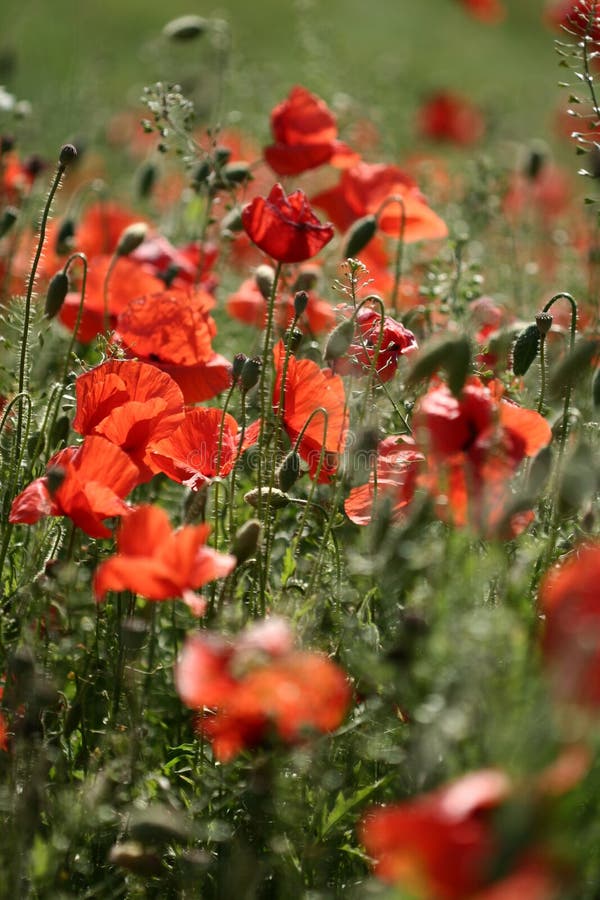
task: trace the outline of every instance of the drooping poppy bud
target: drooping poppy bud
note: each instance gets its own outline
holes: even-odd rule
[[[208,25],[207,19],[197,15],[184,15],[172,20],[165,25],[163,29],[163,36],[170,40],[178,42],[183,42],[192,40],[200,36],[206,32]]]
[[[329,361],[337,359],[346,353],[352,342],[354,335],[355,324],[353,318],[342,321],[330,334],[326,344],[324,355],[326,360]]]
[[[57,315],[63,304],[69,289],[69,280],[67,274],[61,270],[54,275],[50,281],[47,292],[45,304],[45,315],[51,319]]]
[[[537,324],[529,326],[517,336],[513,349],[513,361],[512,365],[513,373],[517,376],[524,376],[534,361],[538,353],[540,337],[540,331]]]
[[[236,557],[238,566],[244,562],[255,554],[260,537],[261,527],[259,520],[255,519],[250,519],[239,528],[235,535],[231,551],[232,555]]]
[[[142,244],[147,235],[148,227],[145,222],[134,222],[123,230],[121,234],[114,254],[119,257],[128,256]]]
[[[282,508],[289,504],[289,499],[284,492],[276,488],[262,487],[264,488],[255,488],[248,492],[244,496],[244,500],[254,508],[258,508],[259,502],[259,496],[265,503],[270,495],[270,502],[271,508],[276,509]]]
[[[300,476],[301,472],[301,462],[299,454],[295,450],[291,450],[286,456],[277,470],[277,476],[280,489],[285,493],[294,485]]]
[[[355,222],[349,231],[343,253],[343,258],[352,258],[362,251],[375,235],[377,228],[377,220],[375,215],[366,215]]]

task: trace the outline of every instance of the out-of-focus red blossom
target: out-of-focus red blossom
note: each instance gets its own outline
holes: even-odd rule
[[[77,410],[72,428],[80,434],[101,436],[124,451],[139,470],[139,481],[147,481],[158,471],[148,451],[148,445],[168,436],[184,419],[183,396],[178,386],[170,377],[153,366],[142,362],[112,359],[77,377],[76,384]]]
[[[334,230],[330,223],[322,224],[314,213],[304,192],[297,190],[287,196],[280,184],[274,184],[267,198],[257,197],[244,207],[242,214],[243,225],[251,240],[270,257],[281,263],[295,263],[307,260],[318,254],[323,247],[333,238]]]
[[[232,469],[238,450],[238,425],[234,418],[228,413],[223,414],[220,409],[200,407],[187,411],[183,422],[167,437],[149,446],[149,451],[154,465],[170,478],[196,491],[208,485],[213,478],[226,476]]]
[[[405,243],[446,237],[448,232],[446,224],[428,205],[413,179],[401,169],[393,165],[361,163],[344,171],[337,186],[322,192],[312,198],[312,203],[324,211],[339,230],[346,231],[356,220],[368,215],[377,215],[378,228],[386,234],[398,238],[402,234]]]
[[[4,716],[0,712],[0,750],[4,752],[8,752],[9,748],[9,734],[8,725],[6,720]]]
[[[354,164],[360,158],[347,145],[337,140],[337,127],[336,120],[324,101],[301,86],[294,86],[286,99],[276,106],[271,113],[271,128],[275,143],[265,148],[264,153],[265,160],[278,175],[295,175],[327,163],[342,168]]]
[[[542,645],[545,660],[549,669],[553,689],[560,698],[588,708],[597,708],[600,704],[600,595],[598,587],[600,583],[600,542],[582,544],[562,563],[547,573],[540,587],[540,604],[545,617]]]
[[[459,3],[475,18],[483,22],[490,24],[495,24],[503,20],[506,14],[506,10],[500,0],[459,0]]]
[[[484,351],[477,354],[476,361],[480,364],[494,370],[499,366],[506,368],[507,359],[499,359],[497,354],[486,349],[491,339],[509,319],[505,310],[497,305],[492,298],[484,296],[471,302],[469,307],[471,315],[478,327],[475,337],[477,343]]]
[[[360,837],[367,851],[374,859],[375,873],[380,879],[408,890],[412,896],[426,900],[520,900],[525,897],[540,900],[557,900],[558,883],[550,862],[536,846],[513,847],[515,869],[504,877],[494,881],[492,873],[506,852],[501,833],[494,830],[494,816],[497,810],[510,800],[514,789],[506,775],[501,771],[490,769],[472,773],[430,793],[398,805],[376,809],[367,814],[360,825]]]
[[[166,373],[179,385],[186,403],[194,403],[208,400],[227,388],[231,382],[231,363],[213,350],[211,342],[216,333],[216,326],[209,312],[215,305],[214,297],[202,290],[187,290],[172,289],[134,299],[119,315],[115,324],[115,340],[121,343],[128,354],[154,366]]]
[[[282,422],[291,442],[295,443],[312,413],[320,407],[327,412],[327,424],[324,416],[317,412],[312,418],[301,439],[298,451],[302,459],[308,464],[311,477],[315,477],[323,457],[318,482],[328,482],[337,470],[340,455],[345,447],[349,422],[343,380],[328,369],[322,369],[312,360],[305,359],[299,360],[290,354],[285,383]],[[280,340],[274,349],[274,355],[276,374],[273,395],[273,406],[276,414],[279,408],[285,351],[284,345]]]
[[[573,195],[573,191],[568,177],[559,167],[552,163],[546,161],[534,179],[518,173],[513,176],[509,184],[508,190],[503,200],[503,209],[508,218],[516,219],[528,210],[533,210],[539,215],[541,225],[554,219],[568,211]]]
[[[24,195],[28,193],[36,178],[43,168],[36,167],[27,165],[27,161],[22,161],[15,151],[0,153],[0,199],[10,204],[18,204]]]
[[[390,316],[384,316],[382,326],[380,313],[377,309],[364,305],[355,317],[355,336],[346,353],[342,356],[332,361],[331,367],[334,372],[341,375],[352,375],[357,377],[369,374],[375,357],[375,371],[380,382],[386,382],[392,379],[397,369],[400,357],[409,355],[419,347],[414,334]],[[347,318],[355,312],[350,306],[338,310]]]
[[[546,19],[548,23],[557,28],[565,28],[579,37],[587,34],[593,43],[600,42],[600,23],[596,9],[595,0],[551,0],[546,10]]]
[[[371,522],[376,504],[388,501],[391,506],[391,515],[396,521],[401,519],[407,507],[412,501],[417,483],[417,479],[425,457],[417,448],[413,440],[404,436],[391,435],[378,444],[376,462],[376,475],[371,471],[368,483],[353,488],[344,504],[345,513],[353,523],[364,526]]]
[[[108,297],[109,327],[115,329],[117,317],[133,299],[148,294],[156,293],[164,290],[164,282],[147,271],[138,263],[124,257],[116,262],[109,280],[107,293]],[[112,257],[104,254],[93,259],[89,264],[81,323],[77,333],[78,340],[86,344],[104,332],[104,291],[106,278]],[[73,291],[68,293],[59,315],[60,320],[71,332],[75,328],[80,302],[80,291]]]
[[[117,554],[100,564],[94,576],[94,592],[97,600],[102,600],[108,591],[130,590],[150,600],[159,601],[181,597],[196,615],[202,615],[207,604],[194,590],[213,580],[227,576],[237,564],[234,556],[219,553],[206,545],[210,529],[210,525],[185,526],[176,531],[172,530],[167,513],[158,506],[144,505],[134,510],[123,520],[117,533]]]
[[[196,723],[199,731],[211,740],[215,757],[222,762],[228,762],[243,750],[256,747],[275,734],[287,744],[304,742],[310,732],[327,733],[338,727],[347,712],[351,694],[347,677],[341,669],[322,654],[295,650],[288,626],[281,620],[273,618],[256,624],[230,642],[208,631],[188,637],[176,669],[177,690],[186,705],[201,712]]]
[[[248,278],[242,282],[238,290],[227,298],[227,311],[233,318],[257,328],[264,328],[267,320],[267,303],[259,289],[254,278]],[[308,291],[308,303],[305,311],[299,321],[299,327],[316,334],[326,331],[335,324],[335,314],[333,308],[328,302],[320,298],[315,291]],[[286,291],[276,299],[274,319],[276,328],[281,332],[291,325],[295,315],[293,294]]]
[[[440,91],[427,99],[419,109],[417,125],[419,134],[423,137],[438,142],[446,142],[464,146],[474,144],[482,138],[485,130],[485,124],[483,116],[478,108],[465,97],[446,91]]]
[[[47,464],[47,473],[52,470],[64,479],[52,495],[48,487],[48,474],[31,482],[15,499],[12,504],[9,521],[14,524],[33,524],[46,516],[68,516],[80,528],[92,537],[99,538],[110,537],[111,532],[101,521],[107,518],[125,515],[131,510],[123,499],[139,482],[138,468],[121,449],[101,436],[88,437],[79,447],[68,447],[54,455]]]

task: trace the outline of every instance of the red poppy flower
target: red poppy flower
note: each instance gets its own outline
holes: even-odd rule
[[[546,618],[542,642],[543,652],[551,673],[553,688],[560,697],[588,707],[600,707],[600,594],[598,588],[600,581],[600,543],[591,543],[581,546],[562,563],[547,574],[540,587],[540,604]]]
[[[361,163],[343,172],[338,186],[314,196],[311,202],[324,211],[340,230],[345,231],[357,220],[367,215],[377,215],[378,227],[386,234],[397,237],[402,233],[405,243],[446,237],[448,232],[446,224],[427,204],[413,179],[395,165]],[[402,199],[402,206],[398,200],[392,202],[393,197]]]
[[[141,265],[124,256],[116,262],[108,283],[108,297],[109,325],[112,330],[115,326],[117,317],[132,299],[148,293],[155,293],[164,290],[164,282],[147,272]],[[77,336],[78,340],[84,343],[90,342],[105,330],[104,313],[104,291],[106,278],[112,256],[99,256],[89,262],[82,318]],[[60,321],[72,331],[75,327],[80,303],[80,293],[76,291],[68,294],[60,312]]]
[[[295,175],[326,163],[341,167],[353,164],[360,158],[344,144],[337,140],[337,127],[335,117],[323,101],[303,87],[297,85],[291,91],[288,97],[274,108],[271,114],[271,128],[276,143],[266,148],[264,152],[265,160],[278,175]]]
[[[330,223],[322,224],[314,214],[306,196],[302,191],[298,190],[287,196],[280,184],[275,184],[267,198],[257,197],[244,207],[242,214],[243,225],[251,240],[262,250],[278,262],[287,263],[301,262],[313,257],[332,239],[334,232]]]
[[[167,437],[149,446],[149,451],[154,465],[172,479],[185,485],[192,490],[196,491],[207,485],[215,476],[224,477],[231,471],[238,451],[238,424],[232,416],[213,408],[198,408],[187,411],[184,421]],[[221,448],[219,452],[219,438],[222,429]]]
[[[486,23],[493,24],[502,20],[506,16],[506,11],[500,0],[458,0],[472,16]]]
[[[327,424],[322,414],[318,413],[312,417],[298,448],[299,455],[308,463],[311,477],[315,477],[322,455],[323,460],[318,482],[327,482],[337,470],[339,456],[345,447],[348,425],[348,418],[343,380],[329,370],[322,370],[314,361],[306,359],[297,360],[292,353],[289,359],[284,392],[283,424],[292,444],[296,441],[312,413],[321,406],[328,413]],[[281,340],[274,348],[276,375],[273,396],[273,407],[277,412],[279,405],[285,350]]]
[[[352,489],[344,504],[345,513],[353,523],[360,525],[368,525],[372,520],[374,505],[378,502],[390,501],[392,517],[396,520],[400,519],[413,498],[419,472],[425,458],[410,438],[392,435],[379,442],[377,450],[376,473],[377,479],[371,471],[368,483]]]
[[[267,304],[253,277],[244,281],[236,292],[230,295],[227,301],[227,311],[233,318],[258,328],[264,328],[267,320]],[[300,327],[307,325],[309,330],[315,334],[325,331],[333,326],[335,322],[335,313],[330,304],[323,300],[313,291],[309,291],[307,307],[299,322]],[[289,291],[276,300],[275,311],[275,321],[279,330],[283,331],[290,325],[294,318],[294,305],[293,296]]]
[[[514,175],[509,184],[508,190],[503,199],[503,210],[505,214],[513,219],[525,214],[529,210],[536,211],[542,226],[562,215],[568,211],[573,195],[573,189],[567,174],[554,164],[547,161],[534,179],[519,173]]]
[[[211,740],[216,758],[223,762],[229,761],[245,748],[252,748],[263,742],[274,731],[285,743],[296,743],[305,740],[308,731],[324,733],[334,730],[342,721],[350,702],[350,688],[344,672],[322,654],[292,650],[288,629],[276,619],[254,626],[231,643],[209,633],[197,634],[187,639],[176,670],[177,688],[184,704],[203,712],[198,721],[199,730]],[[207,707],[215,709],[212,713],[205,711]]]
[[[421,136],[434,141],[444,141],[464,146],[476,143],[484,134],[485,126],[483,118],[479,110],[467,99],[450,92],[442,91],[431,96],[421,107],[418,114],[418,129]]]
[[[167,436],[184,419],[183,396],[178,386],[170,377],[153,366],[142,362],[111,359],[80,376],[76,380],[77,411],[73,426],[74,430],[84,435],[100,435],[124,450],[139,469],[139,478],[143,481],[149,480],[157,471],[148,452],[148,444]]]
[[[13,501],[9,521],[13,523],[35,524],[44,516],[67,516],[80,528],[92,537],[101,538],[110,537],[111,531],[101,523],[103,519],[126,514],[131,509],[122,499],[135,487],[139,480],[138,469],[121,449],[102,437],[89,437],[78,447],[69,447],[55,454],[48,463],[47,470],[60,480],[59,487],[50,493],[48,474],[33,481]]]
[[[400,357],[411,354],[418,346],[414,334],[390,316],[384,316],[382,328],[380,311],[364,305],[356,316],[356,331],[355,336],[346,353],[332,362],[332,370],[338,374],[360,376],[369,374],[378,345],[379,350],[375,364],[375,370],[380,381],[386,382],[392,379],[396,371]],[[347,315],[352,314],[352,308],[348,307],[340,311]]]
[[[167,513],[160,507],[145,505],[137,508],[123,520],[117,533],[117,554],[102,563],[97,569],[94,579],[94,592],[98,600],[102,600],[107,591],[130,590],[150,600],[158,601],[180,597],[187,603],[196,615],[202,615],[206,604],[194,591],[208,582],[227,576],[236,565],[235,557],[219,553],[205,545],[211,527],[205,524],[195,526],[185,526],[176,531],[172,530]]]

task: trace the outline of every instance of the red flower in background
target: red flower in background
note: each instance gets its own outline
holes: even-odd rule
[[[547,7],[546,18],[549,23],[558,28],[563,27],[579,36],[588,35],[595,44],[600,40],[600,22],[595,0],[555,0]],[[596,15],[593,18],[594,11]]]
[[[88,437],[80,447],[68,447],[53,456],[47,464],[47,475],[33,481],[13,501],[9,519],[11,523],[33,524],[46,516],[67,516],[80,528],[92,537],[99,538],[110,537],[111,532],[101,521],[107,518],[125,515],[131,508],[122,500],[139,482],[138,469],[124,451],[104,438]]]
[[[314,415],[304,433],[298,449],[300,455],[308,464],[311,477],[315,477],[322,456],[323,460],[318,482],[327,482],[337,470],[340,454],[345,447],[348,425],[345,391],[342,379],[327,369],[323,370],[312,360],[305,359],[299,360],[292,354],[289,359],[284,391],[283,424],[291,442],[295,443],[312,413],[320,407],[327,411],[327,425],[321,412]],[[279,407],[285,350],[281,340],[274,348],[276,374],[273,395],[273,406],[276,412]]]
[[[238,424],[232,416],[213,408],[196,408],[186,412],[185,418],[171,434],[159,441],[150,445],[149,449],[153,464],[170,478],[185,485],[192,490],[197,491],[209,484],[213,478],[226,476],[232,469],[238,450]],[[219,453],[219,442],[221,434],[221,448]]]
[[[475,143],[482,138],[485,130],[485,125],[483,117],[477,107],[465,98],[451,92],[441,91],[431,96],[421,107],[418,114],[418,131],[422,137],[439,142],[447,142],[465,146]]]
[[[251,240],[263,251],[277,261],[283,263],[301,262],[313,257],[332,239],[334,232],[330,223],[322,224],[315,215],[305,194],[299,190],[287,196],[280,184],[275,184],[267,198],[257,197],[244,207],[242,214],[243,225]]]
[[[414,334],[390,316],[384,316],[382,328],[379,310],[363,305],[356,316],[356,327],[355,336],[346,353],[332,362],[332,370],[338,374],[360,376],[368,375],[376,353],[375,369],[380,382],[387,382],[393,378],[400,358],[413,352],[418,346]],[[341,311],[350,316],[353,311],[350,306]]]
[[[515,900],[523,898],[545,900],[556,898],[558,885],[550,863],[541,851],[531,844],[533,838],[521,838],[521,843],[511,848],[512,871],[494,881],[494,874],[507,852],[502,833],[494,827],[494,812],[510,801],[513,788],[507,776],[501,771],[490,769],[471,773],[437,790],[397,805],[375,809],[364,818],[360,827],[361,840],[374,862],[376,875],[385,882],[398,885],[420,900]]]
[[[344,171],[338,185],[313,197],[311,202],[324,211],[339,230],[346,231],[356,220],[368,215],[377,215],[378,228],[386,234],[398,238],[402,232],[405,243],[446,237],[448,232],[446,224],[428,205],[413,179],[398,167],[385,164],[372,164],[362,162]]]
[[[247,278],[236,291],[227,298],[227,311],[233,317],[244,323],[261,329],[265,328],[267,317],[267,303],[254,278]],[[305,311],[299,321],[299,327],[316,334],[327,330],[335,324],[335,314],[332,306],[313,291],[308,291],[308,303]],[[275,325],[282,332],[291,325],[295,315],[293,294],[286,290],[275,302]]]
[[[216,326],[209,312],[215,305],[214,297],[202,290],[192,291],[188,290],[164,289],[160,293],[136,298],[121,312],[116,321],[115,339],[123,345],[130,355],[135,356],[165,372],[178,384],[187,403],[201,402],[212,398],[231,384],[231,364],[213,350],[211,342],[216,333]]]
[[[474,17],[485,23],[494,24],[502,20],[506,16],[506,11],[500,0],[459,0],[466,10]]]
[[[198,729],[211,740],[215,757],[222,762],[228,762],[244,749],[261,745],[274,731],[282,741],[290,744],[306,741],[307,732],[327,733],[337,728],[344,718],[350,702],[350,686],[343,671],[321,653],[294,651],[290,631],[283,620],[271,619],[254,625],[231,642],[211,633],[204,632],[188,637],[176,669],[176,688],[186,705],[201,712],[198,722]]]
[[[117,533],[117,554],[102,563],[97,569],[94,579],[94,592],[98,600],[102,600],[107,591],[130,590],[150,600],[158,601],[181,597],[197,616],[204,612],[205,601],[193,592],[206,583],[227,576],[236,565],[235,557],[220,553],[205,546],[210,530],[210,525],[185,526],[176,531],[172,530],[167,513],[157,506],[143,505],[134,510],[123,520]]]
[[[112,359],[76,378],[77,411],[72,429],[84,435],[99,435],[123,449],[139,469],[139,481],[148,481],[157,471],[148,452],[148,444],[167,436],[184,418],[183,397],[178,386],[170,377],[153,366],[141,362]]]
[[[413,498],[419,474],[423,466],[425,458],[410,438],[392,435],[380,442],[377,449],[376,466],[376,477],[371,470],[368,483],[352,488],[344,504],[345,513],[351,521],[359,525],[368,525],[372,520],[376,503],[390,502],[392,517],[396,520],[400,519]]]
[[[590,543],[581,546],[559,565],[548,572],[540,587],[540,604],[545,617],[542,645],[544,656],[551,673],[553,687],[558,696],[584,706],[597,708],[600,704],[600,543]]]
[[[265,160],[278,175],[294,175],[327,163],[335,166],[344,167],[352,164],[359,159],[358,155],[337,139],[337,127],[335,118],[323,100],[312,94],[305,87],[295,86],[285,100],[274,108],[271,114],[271,128],[276,143],[265,148],[264,153]]]

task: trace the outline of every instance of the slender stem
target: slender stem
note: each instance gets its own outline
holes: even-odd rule
[[[214,495],[214,546],[218,551],[219,537],[219,502],[220,474],[222,451],[223,438],[226,414],[236,383],[233,381],[226,396],[222,411],[219,427],[216,467],[216,477]]]
[[[537,408],[537,413],[542,414],[544,406],[546,386],[546,356],[545,352],[546,342],[546,334],[540,334],[540,354],[539,358],[540,362],[540,393]]]
[[[116,264],[121,257],[115,253],[111,257],[103,285],[103,318],[104,330],[107,338],[109,337],[110,331],[109,293],[108,292],[110,280]]]
[[[232,540],[234,534],[236,522],[235,519],[235,486],[238,464],[241,456],[246,430],[246,392],[242,390],[241,413],[241,427],[238,452],[233,464],[231,475],[230,493],[229,516],[229,539]]]

